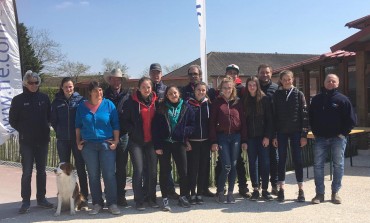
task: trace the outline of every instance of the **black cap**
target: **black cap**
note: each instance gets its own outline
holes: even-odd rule
[[[154,63],[150,65],[150,72],[152,70],[156,70],[162,72],[162,69],[160,64],[158,63]]]

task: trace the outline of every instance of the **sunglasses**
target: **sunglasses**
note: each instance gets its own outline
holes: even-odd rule
[[[34,82],[28,81],[28,83],[27,81],[28,85],[38,85],[39,83],[39,81]]]
[[[199,76],[199,73],[188,73],[189,77],[190,75],[193,76]]]

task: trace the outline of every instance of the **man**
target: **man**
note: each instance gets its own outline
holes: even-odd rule
[[[181,94],[182,98],[186,101],[190,98],[196,99],[195,98],[194,92],[195,86],[196,84],[202,81],[202,71],[200,66],[198,65],[190,65],[187,72],[188,76],[189,83],[181,89]],[[203,195],[207,197],[214,197],[215,194],[209,190],[209,180],[206,180],[203,189]],[[208,96],[211,102],[215,97],[215,90],[212,88],[208,88],[207,93]],[[209,162],[207,165],[208,171],[207,169],[207,174],[206,178],[209,179],[210,169],[210,160],[209,158]]]
[[[325,188],[324,181],[324,167],[327,156],[331,151],[334,169],[331,190],[332,190],[331,199],[332,203],[337,204],[341,204],[342,200],[338,194],[341,187],[341,183],[344,172],[344,154],[347,141],[347,137],[355,125],[356,123],[356,116],[352,105],[348,98],[337,90],[339,83],[339,79],[337,75],[333,74],[328,74],[325,79],[324,83],[324,87],[321,93],[312,98],[312,100],[309,111],[309,120],[312,131],[315,137],[314,154],[314,174],[316,189],[316,195],[312,200],[312,204],[318,204],[324,201]]]
[[[126,184],[126,168],[128,160],[128,152],[127,148],[128,142],[128,134],[124,132],[120,132],[120,141],[117,146],[116,151],[116,171],[117,193],[117,205],[122,206],[128,206],[127,201],[125,197],[126,192],[125,188]],[[105,72],[104,77],[105,81],[109,84],[109,87],[105,90],[104,95],[105,98],[111,100],[115,105],[119,114],[123,114],[120,108],[123,103],[124,99],[128,97],[128,90],[124,91],[122,88],[122,80],[123,78],[127,79],[127,75],[126,77],[119,68],[118,69],[114,69],[110,72]]]
[[[154,63],[150,65],[149,72],[150,79],[152,80],[153,84],[153,90],[156,94],[158,98],[158,100],[156,104],[158,107],[158,103],[164,100],[165,96],[165,91],[167,87],[161,80],[162,76],[162,69],[160,64],[158,63]],[[169,190],[168,197],[171,199],[176,199],[176,201],[179,197],[175,190],[175,186],[174,181],[172,175],[172,168],[169,173],[169,175],[168,180],[169,178],[168,185]]]
[[[266,64],[261,64],[258,68],[258,77],[261,88],[261,89],[269,98],[272,102],[272,99],[273,95],[278,88],[277,84],[272,82],[271,78],[272,76],[272,67]],[[270,181],[272,189],[271,190],[271,194],[272,194],[277,196],[278,192],[277,184],[278,178],[278,150],[273,145],[271,141],[269,145],[270,153]]]
[[[27,71],[23,78],[24,92],[14,97],[11,103],[9,114],[9,120],[10,124],[19,134],[19,141],[21,158],[22,170],[21,187],[22,205],[18,212],[18,213],[23,214],[28,212],[30,207],[32,169],[35,161],[37,171],[36,180],[36,184],[37,190],[36,195],[37,201],[37,205],[46,208],[53,208],[53,204],[49,203],[45,197],[46,191],[46,164],[48,152],[48,146],[50,139],[50,129],[49,125],[50,119],[51,104],[47,95],[39,92],[39,88],[41,81],[41,79],[38,74],[31,71]]]
[[[242,197],[249,198],[251,197],[251,193],[249,191],[246,176],[246,172],[245,165],[244,161],[242,157],[242,151],[240,148],[240,153],[237,162],[236,167],[238,178],[239,193]],[[242,82],[239,76],[240,71],[238,66],[234,64],[231,64],[226,67],[226,71],[225,76],[227,77],[231,77],[235,83],[235,87],[237,91],[237,94],[240,99],[242,99],[245,93],[245,88],[242,84]],[[218,159],[215,172],[216,182],[221,171],[221,164],[219,158]]]

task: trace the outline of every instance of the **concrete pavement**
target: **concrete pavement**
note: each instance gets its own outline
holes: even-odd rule
[[[31,208],[29,214],[19,215],[17,211],[21,204],[20,189],[21,168],[15,167],[0,165],[0,222],[106,222],[184,222],[188,223],[193,222],[213,223],[220,222],[293,222],[362,222],[370,222],[370,156],[357,156],[353,158],[354,166],[350,168],[349,159],[346,159],[345,175],[343,179],[343,187],[340,193],[344,204],[337,205],[330,203],[330,187],[329,170],[326,166],[327,174],[325,180],[327,191],[324,204],[312,205],[310,201],[315,194],[314,183],[312,178],[305,178],[304,188],[306,196],[306,202],[302,203],[295,202],[298,190],[295,181],[295,176],[293,172],[287,172],[286,200],[283,204],[276,201],[265,202],[261,201],[255,202],[241,198],[237,194],[237,186],[235,190],[236,204],[217,204],[213,198],[205,198],[205,204],[193,206],[187,209],[177,206],[177,201],[171,200],[170,203],[173,211],[169,213],[163,212],[158,209],[148,208],[144,211],[140,212],[133,208],[134,204],[132,190],[128,191],[129,208],[120,208],[123,214],[116,216],[112,215],[105,210],[96,216],[90,216],[84,211],[80,211],[74,216],[70,216],[68,212],[64,212],[58,217],[53,216],[55,210],[36,207],[35,194],[35,176],[33,176],[32,197]],[[47,194],[50,201],[56,204],[56,194],[55,175],[48,171]],[[313,171],[311,166],[309,172],[310,177],[313,177]],[[159,190],[156,195],[160,197]],[[160,198],[157,203],[162,203]]]

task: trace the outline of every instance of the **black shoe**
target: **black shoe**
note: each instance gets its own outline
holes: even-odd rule
[[[29,212],[30,204],[30,202],[23,202],[20,209],[18,211],[19,214],[24,214],[28,212]]]
[[[278,192],[277,200],[280,202],[284,202],[285,200],[284,189],[280,189]]]
[[[171,209],[169,205],[169,201],[168,198],[163,198],[163,206],[162,210],[165,211],[171,211]]]
[[[251,198],[252,194],[250,193],[248,188],[246,187],[241,187],[243,188],[239,188],[239,195],[245,198]]]
[[[53,208],[54,205],[46,200],[46,198],[44,198],[42,199],[37,201],[37,205],[44,208]]]
[[[297,201],[300,202],[305,202],[305,198],[304,191],[301,189],[299,189]]]
[[[139,211],[144,211],[145,209],[144,203],[142,202],[136,202],[135,208]]]
[[[190,205],[186,197],[187,196],[182,196],[180,197],[179,198],[179,203],[178,201],[179,206],[186,208],[189,208],[190,206]]]
[[[214,193],[208,189],[206,190],[202,193],[203,196],[210,197],[214,197],[215,195],[215,193]]]
[[[203,201],[202,196],[198,195],[196,197],[196,203],[200,205],[203,204],[204,204],[204,199]]]
[[[273,186],[271,190],[271,194],[275,196],[278,196],[278,190],[277,186]]]
[[[266,191],[262,191],[262,197],[265,201],[269,201],[273,200],[273,198],[267,190]]]
[[[171,199],[175,200],[179,199],[179,195],[176,193],[177,192],[173,190],[168,193],[168,198]]]
[[[196,205],[197,204],[196,200],[196,196],[194,195],[192,195],[189,200],[188,200],[191,205]]]
[[[120,206],[124,207],[128,206],[127,200],[126,200],[125,196],[121,196],[118,200],[117,203],[118,206]]]
[[[159,206],[156,201],[156,199],[152,199],[154,200],[149,200],[148,203],[149,206],[153,208],[159,208]]]
[[[250,199],[253,201],[257,201],[259,198],[259,191],[258,190],[254,190],[252,194]]]

